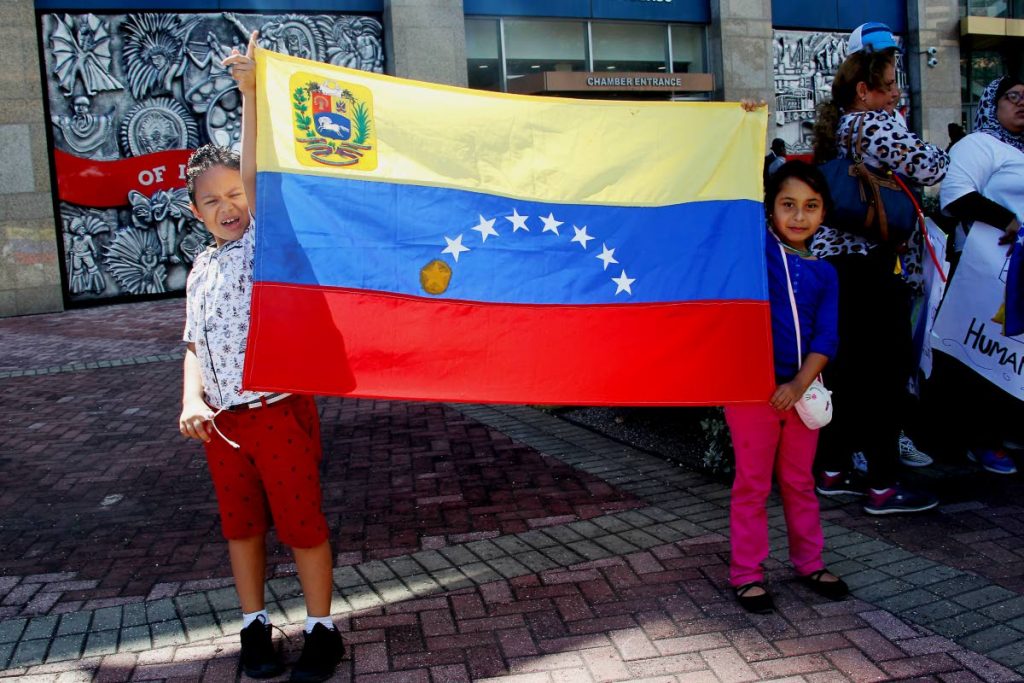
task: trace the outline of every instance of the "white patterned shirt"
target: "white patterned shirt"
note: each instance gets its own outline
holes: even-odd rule
[[[197,256],[187,280],[186,322],[183,340],[196,346],[206,400],[216,408],[225,408],[256,400],[270,393],[242,391],[242,376],[249,326],[255,250],[255,219],[251,217],[249,227],[238,240],[209,248]]]

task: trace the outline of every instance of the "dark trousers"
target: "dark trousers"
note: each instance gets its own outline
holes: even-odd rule
[[[868,486],[881,489],[894,485],[897,481],[899,449],[898,442],[906,408],[907,383],[913,369],[913,346],[910,319],[910,289],[900,276],[894,274],[895,254],[881,246],[868,254],[847,254],[827,258],[839,275],[839,350],[824,371],[825,384],[833,393],[834,416],[831,424],[822,430],[816,464],[818,470],[849,471],[853,451],[863,451],[868,462]]]
[[[933,369],[930,379],[925,382],[922,393],[922,406],[926,419],[922,427],[922,442],[933,452],[950,461],[960,464],[967,449],[1000,449],[1005,439],[1020,443],[1024,440],[1024,404],[952,357],[937,351],[933,356]]]

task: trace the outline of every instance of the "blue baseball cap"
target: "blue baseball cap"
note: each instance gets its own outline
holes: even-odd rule
[[[848,44],[848,55],[861,51],[872,52],[898,47],[891,30],[887,25],[877,22],[868,22],[859,26],[851,33]]]

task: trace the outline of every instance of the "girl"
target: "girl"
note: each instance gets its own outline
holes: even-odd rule
[[[763,583],[763,562],[769,553],[766,503],[774,472],[778,478],[789,537],[790,557],[802,582],[821,595],[839,600],[849,593],[846,584],[825,570],[822,558],[823,540],[812,468],[819,432],[806,427],[793,407],[838,348],[837,316],[838,302],[837,274],[830,264],[812,257],[808,243],[823,221],[830,199],[825,180],[817,168],[800,161],[789,161],[770,177],[766,190],[765,205],[770,232],[765,242],[777,388],[769,400],[759,404],[729,406],[724,410],[736,454],[736,474],[732,492],[730,517],[731,539],[730,579],[741,606],[753,613],[769,613],[775,606]],[[801,347],[807,355],[798,358],[796,331],[787,278],[791,283],[798,313]]]

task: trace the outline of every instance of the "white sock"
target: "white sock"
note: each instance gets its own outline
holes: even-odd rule
[[[891,488],[892,487],[886,487],[888,488],[878,489],[872,488],[871,491],[873,494],[880,495],[888,492]]]
[[[335,626],[330,615],[322,617],[317,617],[307,616],[304,631],[307,633],[311,633],[315,625],[319,623],[331,630],[335,630]]]
[[[264,624],[269,624],[269,616],[265,608],[258,611],[250,613],[242,613],[243,620],[242,629],[246,628],[258,619],[261,619]]]

